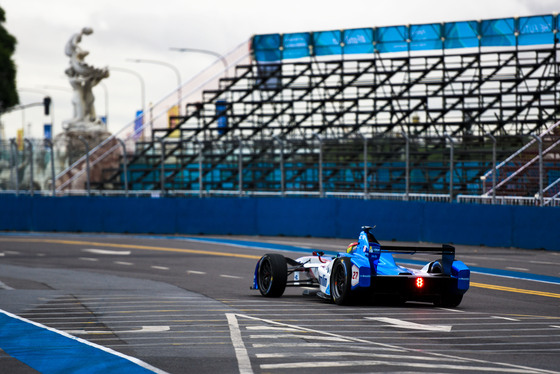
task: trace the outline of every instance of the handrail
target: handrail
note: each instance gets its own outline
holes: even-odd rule
[[[510,156],[505,160],[500,163],[496,166],[496,170],[500,169],[500,168],[506,164],[518,155],[535,143],[536,142],[535,138],[528,143]],[[540,134],[538,136],[541,138],[546,135],[552,130],[559,126],[560,126],[560,121],[558,121]],[[483,177],[488,177],[492,172],[492,170],[490,170],[483,174]]]
[[[537,155],[532,159],[527,162],[513,173],[496,185],[496,189],[497,189],[512,179],[530,166],[538,160],[539,160],[539,156]],[[549,147],[541,153],[544,155],[551,151],[554,148],[559,144],[560,144],[560,139],[559,139]],[[490,190],[482,195],[487,196],[492,192],[492,189],[491,188]],[[536,138],[535,140],[532,141],[536,141]]]
[[[227,71],[249,57],[248,40],[240,44],[225,55],[226,59],[231,58],[235,58],[228,67],[219,68],[217,73],[212,75],[201,83],[196,82],[202,77],[214,68],[216,65],[221,64],[221,60],[216,60],[204,70],[187,81],[182,86],[184,94],[181,99],[182,102],[202,91],[204,88],[213,83],[217,83],[218,79],[224,75]],[[168,98],[176,95],[177,87],[174,90],[158,102],[151,108],[156,108],[163,107],[161,111],[156,114],[155,118],[151,118],[147,121],[139,128],[132,131],[129,135],[124,137],[125,140],[129,140],[141,133],[149,126],[153,129],[153,121],[167,115],[168,107],[164,105]],[[132,127],[134,129],[136,119],[129,123],[94,147],[89,153],[90,157],[103,147],[115,139],[120,135]],[[85,154],[76,161],[61,172],[56,176],[56,180],[59,180],[83,163],[87,159]],[[80,170],[58,186],[56,190],[59,192],[66,188],[74,181],[84,173],[83,167]],[[91,167],[107,157],[107,155],[115,151],[119,146],[115,145],[92,161]],[[143,113],[144,118],[146,118],[147,113]],[[245,53],[242,52],[245,48]]]
[[[487,196],[509,181],[520,173],[535,162],[539,158],[536,155],[534,158],[527,162],[521,167],[513,173],[496,185],[495,188],[492,188],[485,192],[483,192],[482,196]],[[510,156],[505,160],[498,164],[495,169],[497,174],[497,171],[504,166],[538,141],[534,138],[524,146]],[[558,121],[540,134],[539,133],[538,138],[542,139],[546,135],[548,135],[551,131],[560,126],[560,121]],[[543,155],[550,151],[560,143],[560,140],[558,140],[544,151],[543,150]],[[488,178],[492,174],[493,170],[488,170],[481,178]]]

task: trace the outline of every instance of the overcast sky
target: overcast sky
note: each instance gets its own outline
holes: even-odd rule
[[[110,66],[131,69],[142,75],[146,83],[146,101],[155,103],[176,89],[176,77],[171,70],[161,66],[128,62],[129,57],[165,61],[177,67],[184,82],[215,61],[214,56],[170,51],[169,47],[182,47],[206,49],[225,54],[256,34],[310,31],[497,18],[548,14],[560,11],[559,0],[392,0],[388,1],[372,0],[195,0],[124,1],[106,0],[0,0],[0,6],[5,10],[7,21],[3,26],[19,41],[14,58],[17,66],[17,82],[21,105],[41,101],[44,92],[53,97],[55,119],[54,134],[61,132],[61,122],[72,118],[71,89],[64,73],[69,61],[64,52],[64,47],[69,38],[84,27],[92,27],[95,33],[83,38],[82,48],[90,52],[85,61],[96,67]],[[94,90],[97,114],[108,114],[109,129],[114,132],[133,120],[135,111],[140,109],[140,85],[138,79],[128,74],[115,72],[104,82],[108,98],[106,106],[104,90],[98,85]],[[42,137],[43,123],[51,121],[44,117],[41,108],[29,108],[23,116],[21,111],[3,115],[6,137],[14,137],[17,129],[25,123],[26,138],[30,124],[32,137]]]

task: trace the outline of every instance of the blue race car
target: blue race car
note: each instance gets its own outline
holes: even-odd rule
[[[281,297],[287,286],[304,287],[319,287],[317,294],[321,298],[334,301],[337,305],[343,305],[358,301],[371,301],[386,298],[403,302],[409,301],[432,302],[437,306],[450,307],[458,306],[469,287],[470,279],[470,270],[463,262],[455,260],[455,247],[445,244],[440,247],[427,247],[381,246],[372,233],[372,227],[363,226],[358,241],[348,246],[346,253],[339,253],[335,256],[327,256],[322,252],[313,252],[313,256],[304,256],[294,260],[278,254],[266,254],[257,262],[252,289],[258,289],[265,297]],[[420,270],[406,268],[395,263],[393,254],[413,254],[419,252],[440,254],[441,258],[428,263]]]

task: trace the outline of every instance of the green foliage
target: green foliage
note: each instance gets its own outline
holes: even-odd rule
[[[0,6],[0,112],[1,112],[19,103],[19,99],[16,87],[16,67],[12,58],[17,42],[16,38],[9,33],[4,27],[3,25],[6,20],[5,16],[5,12]]]

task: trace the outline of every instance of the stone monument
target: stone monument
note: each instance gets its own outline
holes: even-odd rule
[[[96,115],[94,104],[94,96],[92,90],[101,80],[109,76],[108,68],[96,68],[87,64],[84,59],[90,53],[82,49],[79,45],[84,35],[89,35],[93,33],[93,29],[85,27],[80,32],[73,35],[67,43],[65,49],[65,53],[70,59],[70,65],[65,71],[73,91],[73,97],[72,101],[74,118],[63,123],[64,129],[68,131],[106,131],[106,127],[103,123]]]
[[[81,31],[73,35],[66,44],[65,53],[69,58],[69,66],[65,71],[73,91],[72,103],[73,107],[73,118],[62,123],[64,132],[55,138],[56,148],[66,150],[61,153],[64,160],[58,160],[67,166],[71,165],[86,153],[85,140],[90,151],[111,135],[107,130],[107,126],[96,114],[92,89],[103,79],[109,77],[109,68],[96,68],[86,63],[84,58],[90,53],[79,47],[83,37],[92,34],[94,30],[85,26]],[[91,182],[101,178],[101,171],[103,167],[108,167],[107,162],[118,162],[118,158],[112,161],[114,157],[110,157],[91,170]],[[81,189],[85,180],[85,175],[72,183],[71,189]],[[85,165],[80,165],[62,177],[64,180],[70,178]],[[101,149],[90,157],[90,162],[101,154],[105,149]],[[113,146],[114,141],[107,144],[102,148],[109,148]]]

